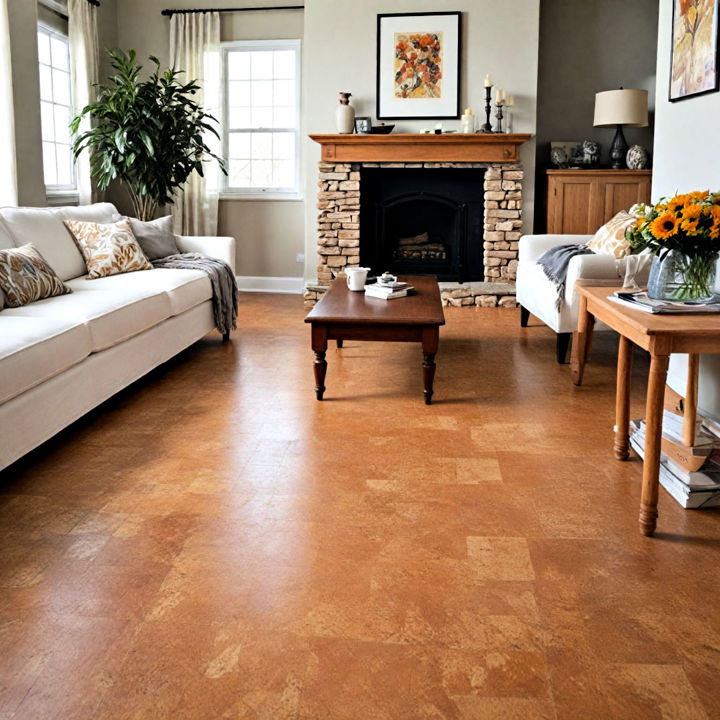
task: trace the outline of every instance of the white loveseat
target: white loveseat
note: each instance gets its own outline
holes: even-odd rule
[[[111,203],[101,203],[89,206],[53,208],[0,208],[0,250],[32,242],[63,281],[72,288],[73,293],[31,303],[25,307],[0,309],[0,469],[6,467],[124,387],[204,336],[214,328],[210,281],[204,273],[190,270],[156,269],[88,280],[83,259],[62,220],[69,219],[110,223],[117,210]],[[182,252],[200,252],[226,261],[234,270],[235,240],[230,237],[177,237],[178,245]]]

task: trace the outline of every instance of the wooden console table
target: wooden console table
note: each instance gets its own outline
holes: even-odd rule
[[[578,283],[576,289],[580,297],[578,328],[574,338],[571,368],[574,384],[581,385],[595,319],[602,321],[620,334],[617,371],[615,457],[620,460],[627,459],[629,452],[629,419],[632,343],[649,352],[651,357],[646,403],[646,433],[639,524],[642,535],[651,536],[656,529],[663,406],[669,356],[674,353],[689,353],[691,362],[688,377],[688,388],[684,438],[687,445],[692,445],[692,435],[688,436],[687,428],[694,427],[697,372],[697,355],[703,353],[720,353],[720,315],[656,315],[626,308],[607,299],[617,288],[585,286]]]

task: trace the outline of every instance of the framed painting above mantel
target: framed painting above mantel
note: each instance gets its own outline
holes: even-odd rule
[[[379,14],[377,18],[377,48],[376,115],[378,119],[457,119],[460,115],[461,12],[427,12],[423,13],[405,13]]]

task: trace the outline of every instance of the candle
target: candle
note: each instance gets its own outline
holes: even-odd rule
[[[486,74],[484,80],[484,87],[492,87],[492,83],[491,78],[489,74]]]
[[[496,92],[496,104],[502,104],[505,98],[504,90],[500,89],[499,88]]]
[[[508,106],[513,106],[514,104],[514,96],[512,95],[508,95],[505,104]]]

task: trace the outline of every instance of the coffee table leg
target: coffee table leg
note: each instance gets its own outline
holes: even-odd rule
[[[623,461],[629,457],[629,421],[630,399],[630,387],[633,345],[629,339],[621,335],[618,355],[616,401],[616,417],[615,436],[613,449],[616,459]]]
[[[312,336],[311,340],[312,348],[315,354],[314,369],[316,399],[322,401],[325,388],[325,381],[327,366],[326,356],[327,346],[327,332],[325,326],[312,325]]]
[[[439,341],[439,328],[436,326],[423,329],[422,349],[423,353],[423,376],[425,404],[430,406],[433,394],[433,385],[436,367],[435,360],[435,354],[437,353]]]

